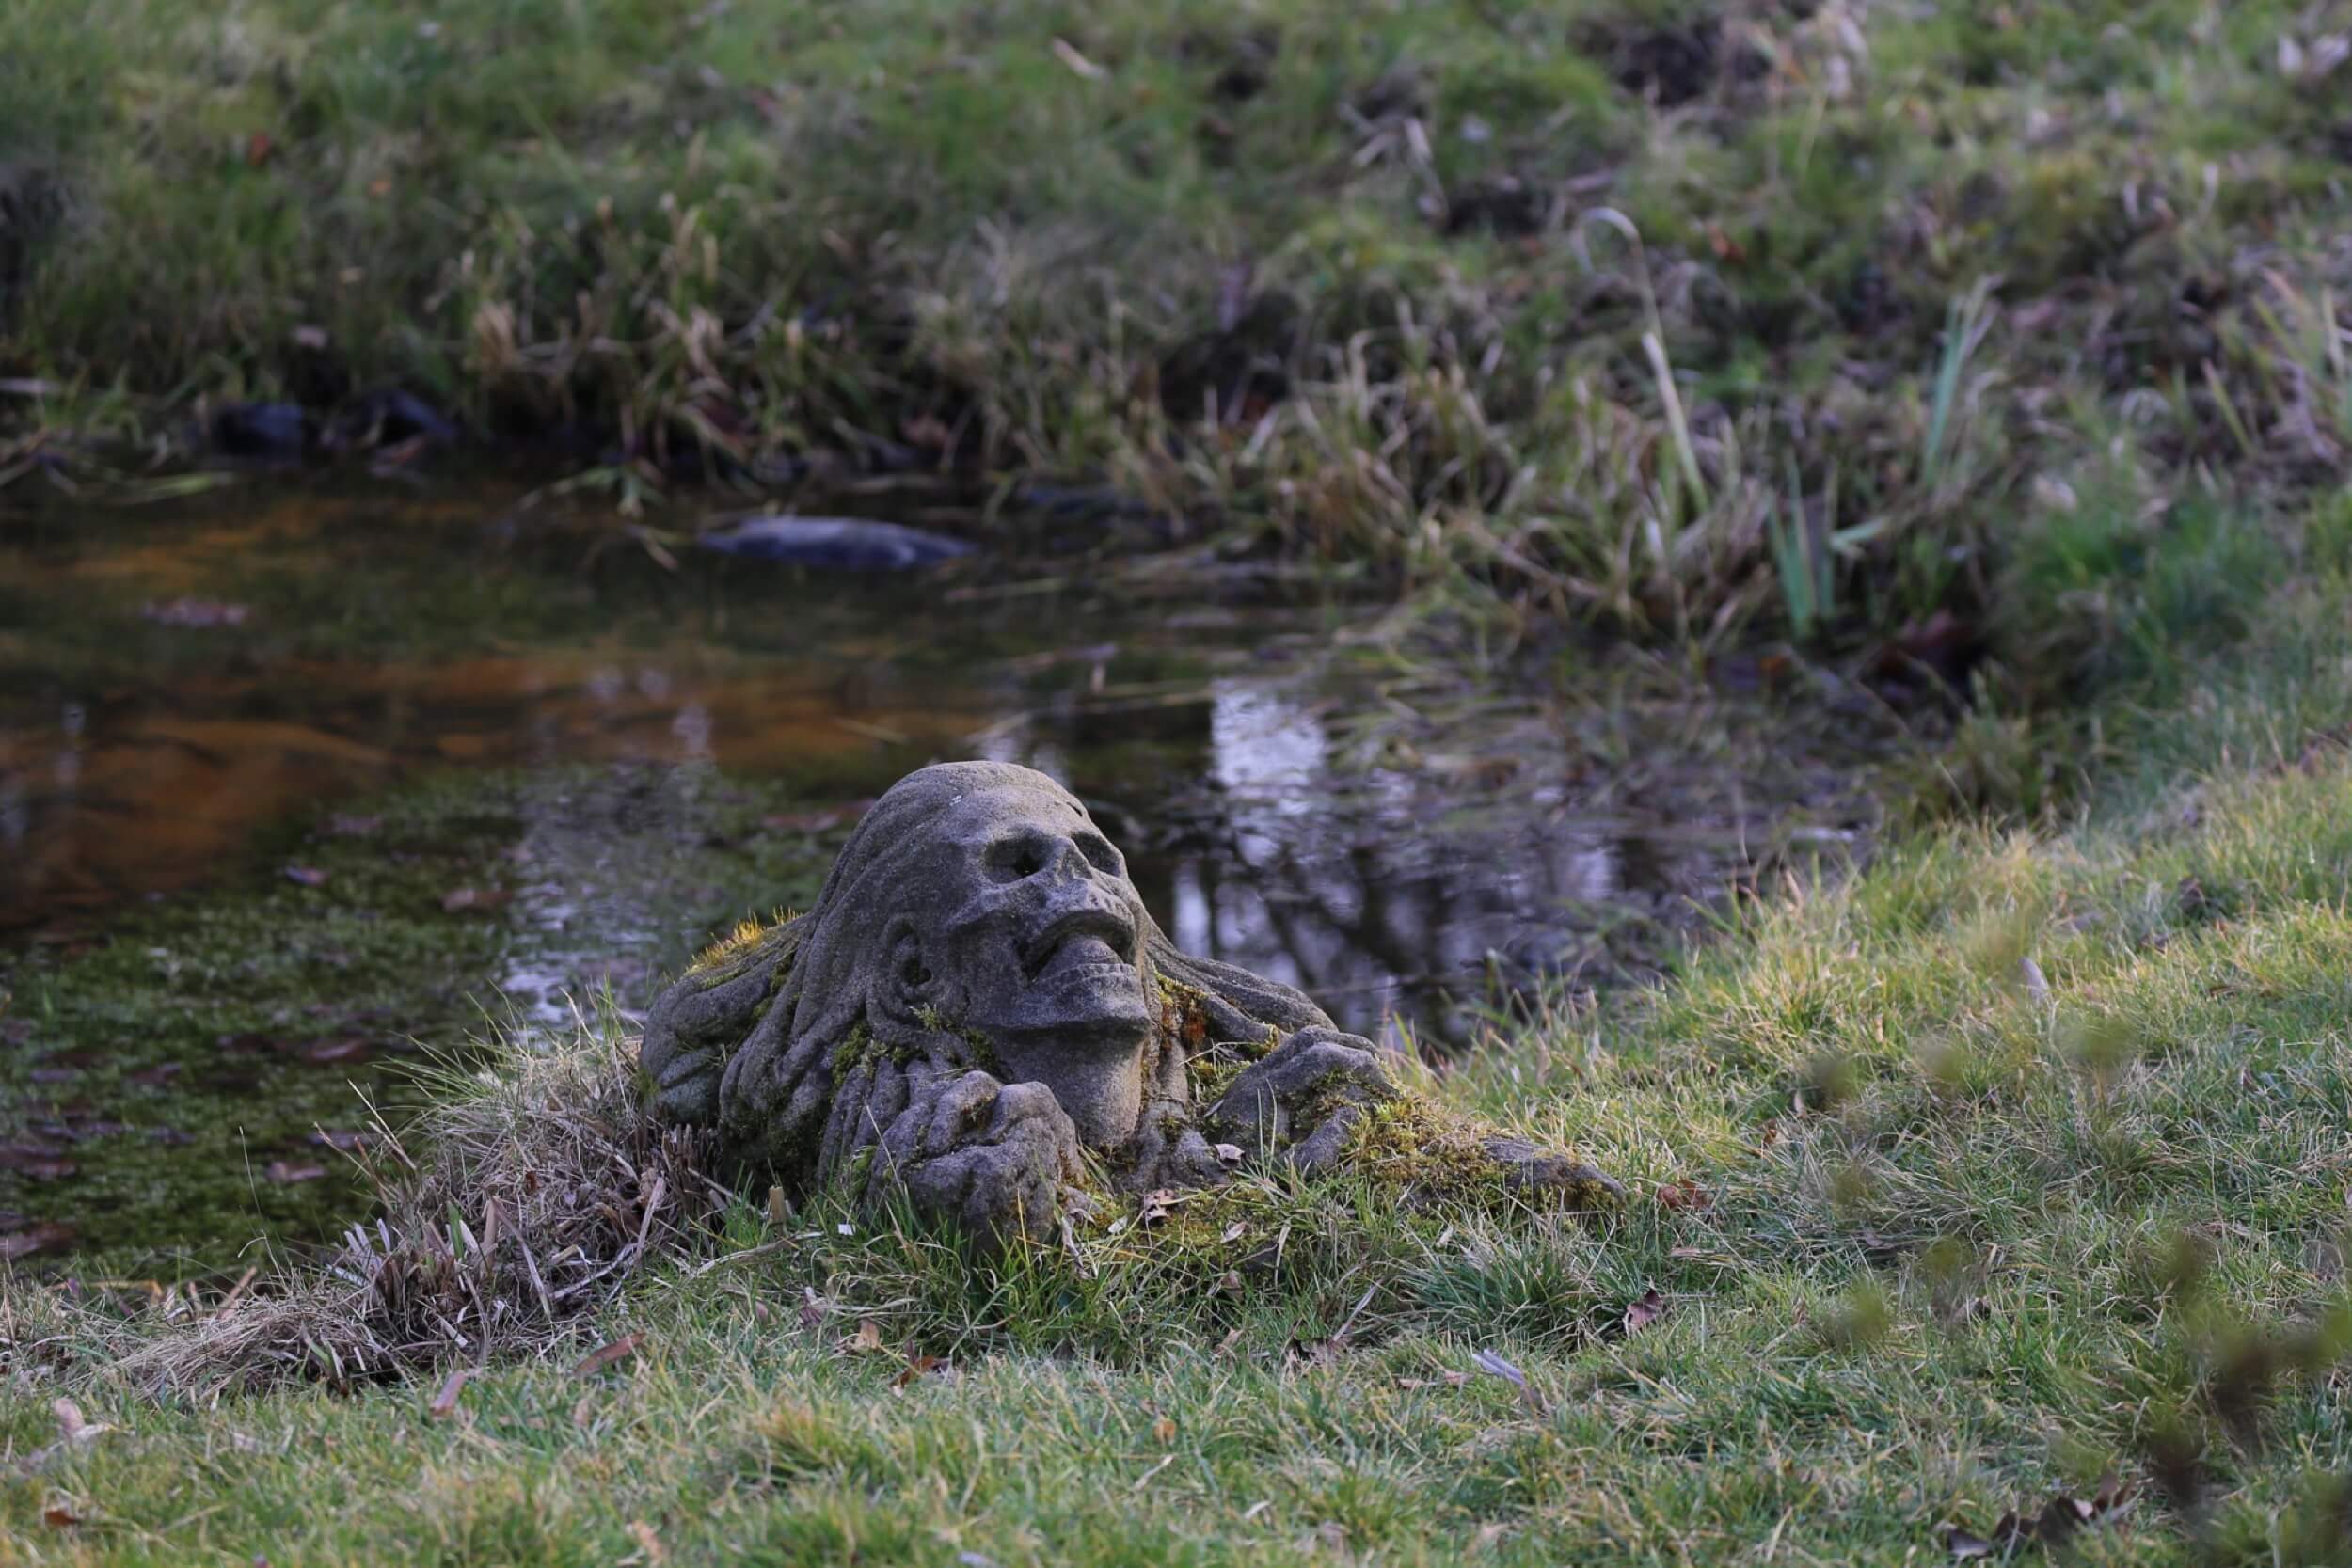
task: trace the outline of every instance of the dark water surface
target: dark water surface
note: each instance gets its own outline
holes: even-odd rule
[[[1631,661],[1565,656],[1478,681],[1385,653],[1366,610],[1231,602],[1193,578],[975,562],[921,580],[846,578],[697,557],[681,544],[534,504],[495,482],[414,495],[334,493],[274,481],[157,510],[0,513],[0,1250],[183,1245],[200,1259],[257,1230],[302,1234],[346,1192],[338,1145],[365,1131],[354,1086],[385,1094],[386,1067],[498,1022],[552,1027],[603,990],[626,1014],[719,925],[806,899],[861,802],[926,760],[979,754],[1043,767],[1092,801],[1177,942],[1303,985],[1352,1028],[1458,1046],[1511,995],[1642,974],[1738,885],[1776,862],[1846,853],[1868,825],[1874,728],[1694,686]]]

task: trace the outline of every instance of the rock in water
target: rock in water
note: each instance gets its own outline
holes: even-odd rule
[[[420,397],[398,388],[373,392],[356,404],[346,423],[348,429],[361,436],[372,432],[377,444],[391,445],[420,437],[431,443],[447,446],[456,443],[464,434],[459,426]]]
[[[230,404],[216,410],[210,428],[214,448],[230,456],[280,460],[297,459],[303,455],[309,425],[303,409],[289,404]]]
[[[921,569],[973,553],[974,546],[952,537],[887,522],[848,517],[770,516],[751,520],[699,536],[698,546],[732,556],[825,569],[862,571],[900,571]]]
[[[1268,1162],[1312,1173],[1373,1157],[1413,1167],[1408,1184],[1592,1197],[1619,1190],[1592,1168],[1438,1110],[1399,1084],[1396,1056],[1341,1030],[1303,993],[1238,968],[1181,954],[1153,923],[1119,853],[1076,798],[1042,773],[1010,764],[966,762],[925,767],[893,785],[861,819],[808,912],[715,947],[654,1004],[641,1055],[663,1119],[715,1128],[729,1158],[785,1180],[843,1184],[873,1203],[902,1195],[918,1208],[981,1232],[1052,1237],[1066,1215],[1092,1210],[1098,1170],[1127,1196],[1223,1184],[1235,1167]]]

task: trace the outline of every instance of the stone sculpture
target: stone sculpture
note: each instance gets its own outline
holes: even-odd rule
[[[1149,916],[1120,855],[1075,798],[1044,774],[1018,766],[972,761],[926,767],[898,783],[858,822],[809,911],[715,947],[658,1000],[648,1018],[641,1059],[661,1118],[715,1129],[724,1155],[787,1180],[842,1181],[869,1202],[902,1190],[917,1208],[981,1232],[1050,1235],[1067,1215],[1092,1212],[1112,1194],[1216,1186],[1239,1168],[1277,1161],[1310,1173],[1338,1164],[1372,1121],[1407,1104],[1390,1053],[1343,1031],[1298,991],[1232,966],[1179,954]],[[1502,1185],[1591,1199],[1618,1187],[1586,1165],[1454,1120],[1448,1141]]]

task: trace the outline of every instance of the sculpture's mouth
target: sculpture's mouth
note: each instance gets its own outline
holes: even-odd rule
[[[1133,970],[1136,939],[1134,923],[1108,910],[1094,908],[1074,911],[1053,921],[1028,944],[1023,956],[1024,970],[1031,982],[1063,979],[1096,971]]]

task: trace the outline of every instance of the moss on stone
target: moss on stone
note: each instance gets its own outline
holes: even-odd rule
[[[742,920],[728,933],[700,951],[689,966],[686,974],[707,990],[739,977],[775,954],[798,914],[788,911],[779,911],[767,920],[755,917]],[[789,957],[777,964],[770,987],[771,997],[779,990],[790,968]]]
[[[827,1060],[834,1082],[837,1086],[858,1069],[872,1065],[882,1053],[882,1048],[866,1024],[862,1022],[855,1025],[833,1049]]]

